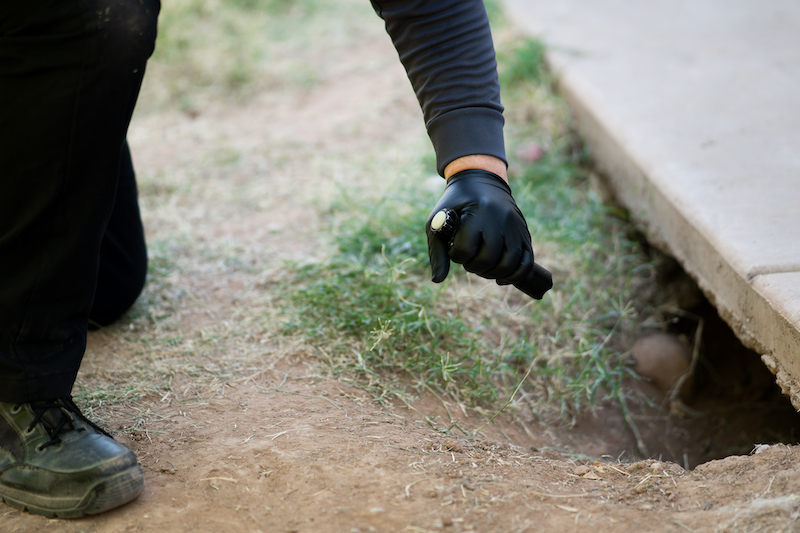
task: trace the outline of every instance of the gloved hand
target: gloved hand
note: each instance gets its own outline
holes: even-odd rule
[[[472,169],[459,172],[449,178],[444,192],[428,219],[426,229],[433,283],[443,282],[449,272],[450,260],[463,265],[466,270],[488,279],[495,279],[499,285],[516,284],[524,281],[534,267],[534,256],[531,244],[531,238],[524,218],[512,197],[510,189],[504,180],[495,174],[484,170]],[[431,229],[431,222],[435,214],[446,208],[455,211],[459,216],[458,228],[451,246]]]

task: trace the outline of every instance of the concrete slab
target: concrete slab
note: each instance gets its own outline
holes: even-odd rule
[[[800,29],[800,4],[794,0],[651,0],[642,3],[623,0],[504,0],[515,21],[549,45],[548,59],[559,77],[561,89],[573,109],[594,158],[611,181],[618,197],[647,228],[651,239],[681,261],[744,342],[761,353],[798,409],[800,405]]]

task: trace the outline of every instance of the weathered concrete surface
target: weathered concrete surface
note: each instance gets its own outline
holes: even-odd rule
[[[758,351],[800,411],[800,3],[795,0],[649,0],[643,3],[626,0],[506,0],[507,7],[520,26],[549,45],[548,59],[558,75],[562,91],[572,107],[593,156],[620,199],[647,228],[652,241],[676,257],[696,280],[745,344]]]

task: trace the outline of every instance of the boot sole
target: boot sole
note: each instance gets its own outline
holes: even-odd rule
[[[104,479],[93,485],[76,504],[76,498],[62,499],[44,497],[38,494],[32,494],[0,486],[0,500],[18,509],[37,515],[53,518],[77,518],[88,515],[98,514],[128,503],[137,497],[143,490],[145,483],[143,472],[139,464],[134,467]]]

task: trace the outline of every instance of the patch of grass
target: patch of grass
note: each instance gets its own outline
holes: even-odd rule
[[[343,222],[336,237],[340,253],[332,262],[300,268],[294,281],[302,288],[288,290],[294,317],[287,331],[306,336],[321,348],[337,373],[361,376],[378,398],[386,395],[385,389],[397,391],[397,376],[410,376],[415,388],[441,391],[457,402],[488,405],[519,387],[533,416],[573,416],[605,399],[614,399],[626,410],[627,392],[622,382],[633,375],[625,363],[627,340],[643,319],[642,302],[634,302],[637,287],[649,280],[650,265],[639,249],[626,219],[617,209],[605,205],[589,186],[587,155],[572,133],[564,103],[553,93],[551,79],[544,63],[544,48],[540,42],[525,39],[499,44],[504,53],[499,54],[507,108],[524,107],[532,112],[516,116],[507,129],[509,146],[534,139],[544,148],[544,156],[533,163],[512,162],[511,181],[516,201],[526,215],[542,263],[554,271],[555,288],[543,301],[530,304],[512,291],[491,288],[470,299],[428,283],[424,221],[436,198],[418,191],[393,190],[376,203],[348,205],[350,213],[369,213]],[[456,264],[447,284],[485,283],[462,273]],[[546,124],[530,124],[531,113]],[[520,389],[518,380],[528,376]]]
[[[389,263],[404,263],[406,270],[412,269],[415,274],[420,274],[428,265],[427,244],[424,228],[428,214],[426,210],[432,206],[438,196],[419,188],[405,187],[401,189],[390,191],[377,201],[366,203],[357,199],[349,199],[341,201],[335,207],[338,212],[349,214],[339,224],[338,231],[334,237],[339,251],[349,261],[378,268]],[[420,176],[409,177],[412,183],[419,181]]]
[[[414,167],[399,185],[372,201],[343,194],[332,203],[331,209],[338,220],[334,237],[338,253],[327,262],[297,266],[279,289],[289,299],[291,320],[286,324],[285,332],[305,339],[318,347],[336,375],[356,378],[378,398],[385,398],[389,392],[404,396],[408,381],[419,391],[435,391],[469,403],[492,404],[501,392],[488,377],[506,367],[502,359],[485,360],[481,345],[472,325],[455,311],[442,305],[442,286],[428,282],[430,275],[424,226],[428,211],[440,193],[418,185],[427,167],[424,163]]]
[[[340,253],[328,263],[300,266],[284,288],[292,305],[287,333],[302,336],[320,348],[337,375],[359,376],[376,397],[384,397],[387,390],[402,394],[402,378],[409,378],[417,390],[436,390],[459,402],[487,406],[512,390],[527,368],[534,368],[523,388],[535,413],[544,414],[556,409],[564,416],[576,413],[608,396],[624,402],[623,379],[630,376],[617,337],[636,328],[639,316],[631,305],[632,293],[646,264],[635,243],[626,237],[629,227],[609,211],[591,191],[578,161],[553,154],[548,161],[526,167],[526,173],[513,179],[516,199],[527,216],[536,243],[548,249],[543,262],[555,272],[556,286],[550,296],[530,306],[516,294],[518,304],[511,307],[502,300],[508,293],[493,287],[478,299],[454,296],[446,287],[478,279],[462,273],[456,264],[443,288],[428,282],[427,248],[422,225],[434,200],[422,192],[396,191],[373,204],[358,207],[348,203],[350,212],[362,209],[370,216],[355,217],[342,224],[336,238]]]
[[[508,46],[501,49],[498,53],[498,67],[501,86],[507,91],[521,85],[530,86],[531,84],[538,85],[550,84],[552,80],[545,63],[545,45],[537,39],[520,39],[515,41]]]
[[[531,130],[523,124],[510,128],[518,137],[535,139],[546,151],[536,162],[513,166],[510,178],[519,206],[529,219],[535,243],[543,245],[552,263],[556,285],[554,292],[534,308],[532,317],[539,326],[538,336],[551,339],[544,351],[541,342],[522,336],[513,350],[522,361],[532,361],[536,369],[533,380],[539,401],[556,401],[562,414],[579,412],[584,406],[593,407],[602,398],[612,398],[626,410],[626,395],[623,380],[635,376],[625,363],[628,341],[645,317],[650,304],[636,298],[638,288],[651,281],[652,269],[648,259],[641,251],[625,213],[613,206],[604,205],[589,183],[590,162],[587,154],[570,130],[569,115],[562,113],[566,106],[552,90],[552,82],[544,61],[544,46],[536,40],[525,39],[509,48],[516,52],[507,59],[505,97],[510,106],[531,106],[543,123],[555,119],[556,124]],[[547,99],[539,105],[544,91]]]
[[[286,332],[300,334],[320,348],[336,374],[364,378],[363,384],[378,398],[384,397],[387,388],[397,392],[404,388],[397,380],[410,380],[419,390],[434,389],[475,402],[493,402],[498,392],[492,387],[487,387],[488,375],[496,370],[479,359],[475,337],[462,319],[449,313],[439,313],[436,305],[437,291],[433,286],[419,286],[417,275],[409,276],[403,269],[404,264],[394,265],[387,262],[385,268],[372,268],[362,263],[341,259],[322,265],[311,265],[299,269],[298,275],[307,282],[300,288],[291,292],[290,297],[295,311],[293,320],[287,324]]]

